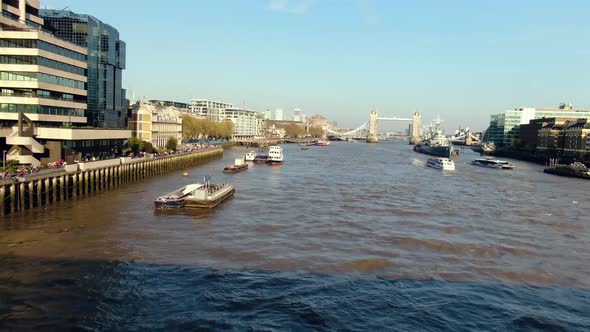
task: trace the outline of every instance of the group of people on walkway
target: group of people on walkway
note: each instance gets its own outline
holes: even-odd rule
[[[11,179],[15,179],[16,177],[23,176],[39,172],[40,168],[36,166],[26,167],[23,166],[21,167],[15,171],[11,172],[5,171],[0,172],[0,180],[4,181],[5,180]]]

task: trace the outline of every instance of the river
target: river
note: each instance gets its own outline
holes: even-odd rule
[[[467,163],[479,155],[466,150],[456,162],[457,171],[444,173],[424,166],[427,156],[414,153],[409,145],[400,141],[375,144],[334,143],[327,147],[313,147],[305,151],[294,145],[285,145],[285,164],[274,166],[256,164],[239,174],[221,174],[222,167],[247,151],[244,147],[227,149],[223,158],[186,170],[190,176],[184,178],[181,171],[155,177],[76,201],[69,201],[3,218],[0,227],[0,329],[159,330],[381,330],[524,330],[590,330],[590,215],[588,211],[590,182],[544,174],[541,166],[516,160],[513,172],[475,167]],[[213,182],[229,182],[236,186],[236,195],[213,210],[154,211],[152,198],[210,174]]]

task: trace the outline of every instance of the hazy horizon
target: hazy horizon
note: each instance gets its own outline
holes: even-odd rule
[[[435,0],[400,2],[357,0],[344,1],[314,0],[211,1],[127,2],[108,0],[93,2],[77,0],[41,0],[42,7],[61,9],[67,7],[74,12],[92,15],[116,28],[127,45],[127,68],[124,72],[124,86],[130,96],[181,101],[198,98],[226,101],[262,112],[282,108],[288,117],[295,107],[309,115],[322,114],[342,127],[354,128],[367,121],[369,109],[377,108],[382,116],[409,117],[415,111],[421,112],[425,123],[439,114],[448,129],[468,126],[474,129],[486,129],[490,114],[517,107],[557,107],[560,102],[572,102],[576,108],[590,108],[587,95],[590,72],[590,47],[582,43],[590,32],[590,25],[585,17],[590,5],[582,1],[548,1],[490,2],[454,1],[453,5]],[[394,124],[386,127],[404,128],[407,124]]]

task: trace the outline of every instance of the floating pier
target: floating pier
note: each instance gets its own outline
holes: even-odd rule
[[[206,150],[174,155],[158,157],[130,158],[121,158],[68,165],[64,168],[51,173],[41,174],[37,176],[33,175],[23,181],[15,182],[4,181],[0,183],[0,217],[17,212],[52,204],[58,201],[74,200],[86,197],[99,192],[111,190],[123,185],[154,176],[195,166],[205,160],[223,156],[223,148],[211,148]]]

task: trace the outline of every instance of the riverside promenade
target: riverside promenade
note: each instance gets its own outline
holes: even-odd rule
[[[114,189],[119,186],[150,177],[194,166],[206,161],[223,155],[223,147],[211,147],[200,150],[158,157],[148,156],[140,158],[134,158],[126,157],[73,164],[58,169],[43,171],[23,177],[18,177],[16,181],[0,181],[0,216],[52,204],[58,201],[73,200],[89,196],[95,193]]]

